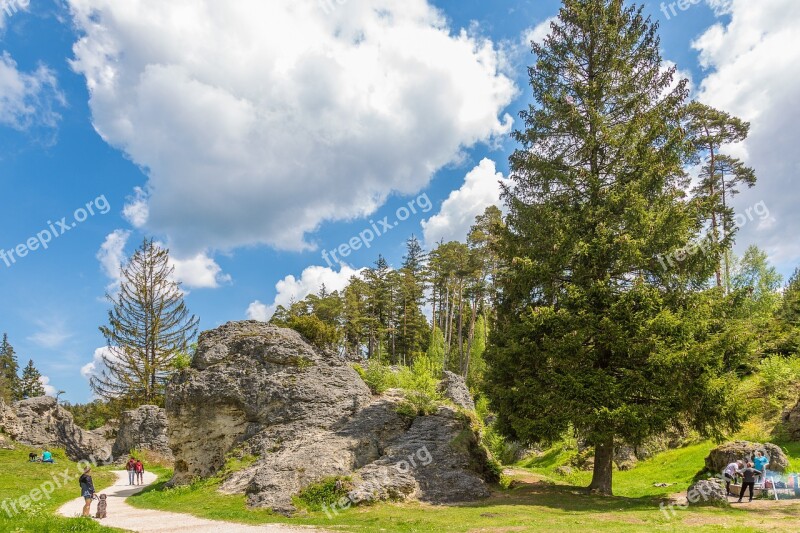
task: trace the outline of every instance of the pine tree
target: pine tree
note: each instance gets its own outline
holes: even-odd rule
[[[702,204],[704,213],[711,223],[710,235],[716,245],[725,250],[729,250],[737,229],[734,220],[734,212],[731,206],[731,199],[739,192],[738,187],[741,183],[753,188],[756,182],[756,177],[753,169],[744,165],[741,160],[722,153],[723,147],[742,142],[748,137],[750,124],[727,113],[697,102],[691,102],[687,107],[687,131],[697,151],[697,160],[702,163],[700,182],[693,191]],[[725,288],[730,291],[730,253],[723,253]],[[718,265],[715,271],[717,287],[723,287],[723,268]]]
[[[106,399],[124,399],[132,405],[162,403],[165,384],[173,370],[172,362],[180,353],[186,353],[197,331],[198,318],[189,315],[179,283],[172,280],[173,269],[169,263],[169,251],[158,246],[151,240],[145,240],[122,270],[122,280],[118,294],[106,296],[113,306],[108,315],[108,325],[99,327],[108,344],[108,354],[103,355],[103,368],[100,374],[92,377],[90,385],[99,396]]]
[[[33,398],[43,396],[45,395],[45,390],[41,382],[41,374],[35,367],[32,360],[29,360],[29,362],[23,370],[20,386],[20,394],[23,399]]]
[[[9,402],[21,399],[20,392],[20,386],[18,374],[18,364],[17,357],[13,348],[8,341],[7,334],[4,333],[0,347],[0,396],[4,401]]]
[[[679,421],[688,421],[700,434],[719,436],[723,430],[736,428],[742,416],[726,392],[726,379],[733,379],[724,350],[716,343],[723,306],[720,290],[698,291],[714,271],[704,260],[686,261],[673,271],[663,271],[656,256],[689,246],[702,230],[702,219],[692,203],[685,201],[689,181],[683,169],[693,154],[681,121],[685,114],[686,80],[674,83],[675,69],[662,64],[657,26],[642,14],[642,8],[624,6],[623,0],[566,0],[544,43],[532,45],[538,62],[529,71],[534,103],[521,115],[527,128],[514,134],[521,147],[510,158],[514,186],[505,188],[503,195],[509,212],[500,245],[502,262],[497,318],[487,353],[487,392],[498,415],[498,429],[511,437],[528,442],[560,439],[571,428],[594,447],[595,459],[590,491],[612,494],[612,461],[615,444],[636,444]]]

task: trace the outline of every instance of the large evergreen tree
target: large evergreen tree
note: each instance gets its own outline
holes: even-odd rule
[[[172,279],[173,267],[169,266],[169,251],[159,247],[151,240],[145,240],[122,270],[122,280],[118,294],[106,296],[113,306],[108,315],[108,325],[99,327],[108,344],[108,351],[103,356],[103,367],[100,374],[93,376],[90,383],[95,393],[106,399],[125,399],[130,405],[163,403],[165,383],[173,370],[173,361],[178,354],[186,353],[197,331],[198,318],[188,312],[179,283]]]
[[[498,414],[498,428],[509,436],[526,441],[554,441],[573,429],[596,450],[591,491],[612,494],[612,455],[616,444],[635,444],[675,423],[686,421],[701,433],[717,435],[738,425],[741,416],[726,393],[726,371],[731,365],[717,339],[723,302],[720,290],[700,291],[714,272],[714,263],[698,254],[668,272],[659,266],[656,256],[685,248],[701,236],[703,214],[685,197],[689,182],[683,169],[695,154],[681,122],[685,115],[686,81],[674,81],[675,70],[661,62],[656,25],[642,15],[642,8],[624,6],[623,0],[566,0],[544,43],[532,45],[538,62],[529,71],[535,104],[522,114],[526,129],[514,135],[522,147],[510,157],[514,186],[503,191],[509,214],[500,247],[504,270],[499,274],[499,305],[488,356],[487,391]]]
[[[41,373],[36,369],[32,360],[29,360],[29,362],[23,370],[22,377],[20,383],[20,395],[22,399],[34,398],[46,395],[45,394],[45,389],[41,382]]]
[[[4,333],[0,345],[0,397],[7,402],[14,401],[20,399],[19,381],[18,372],[18,361],[13,347],[8,341],[7,334]]]

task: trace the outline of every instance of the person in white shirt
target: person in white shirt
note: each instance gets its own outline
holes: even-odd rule
[[[738,461],[728,464],[724,470],[723,473],[726,483],[726,492],[730,495],[730,483],[735,480],[737,475],[744,465],[742,461]]]

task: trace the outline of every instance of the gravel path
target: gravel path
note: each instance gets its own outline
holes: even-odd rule
[[[157,476],[149,472],[144,473],[145,486],[128,486],[127,471],[115,471],[118,477],[116,483],[100,492],[108,496],[108,517],[99,521],[106,526],[115,527],[137,532],[158,533],[186,532],[255,533],[305,533],[322,531],[309,528],[298,528],[275,524],[271,525],[252,526],[220,521],[208,520],[185,514],[135,508],[127,504],[124,499],[138,492],[156,480]],[[81,514],[84,502],[80,497],[67,503],[60,508],[58,513],[67,517],[73,517]],[[97,501],[92,503],[92,514],[96,512]]]

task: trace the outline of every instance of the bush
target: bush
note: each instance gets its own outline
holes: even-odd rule
[[[762,396],[766,400],[768,409],[779,410],[783,408],[784,401],[796,399],[796,391],[797,385],[800,381],[800,357],[785,357],[774,355],[762,360],[759,366],[759,382]]]
[[[374,394],[380,394],[391,388],[399,388],[399,381],[397,375],[387,366],[375,360],[367,361],[366,368],[359,365],[354,365],[355,369]]]
[[[352,489],[351,477],[330,477],[309,486],[304,489],[297,495],[296,499],[309,509],[315,511],[319,511],[327,507],[334,506],[343,498],[347,497],[348,492]]]
[[[517,458],[523,447],[519,442],[508,440],[496,431],[493,427],[489,427],[484,432],[482,438],[483,444],[491,453],[494,458],[502,464],[507,465],[517,462]]]

